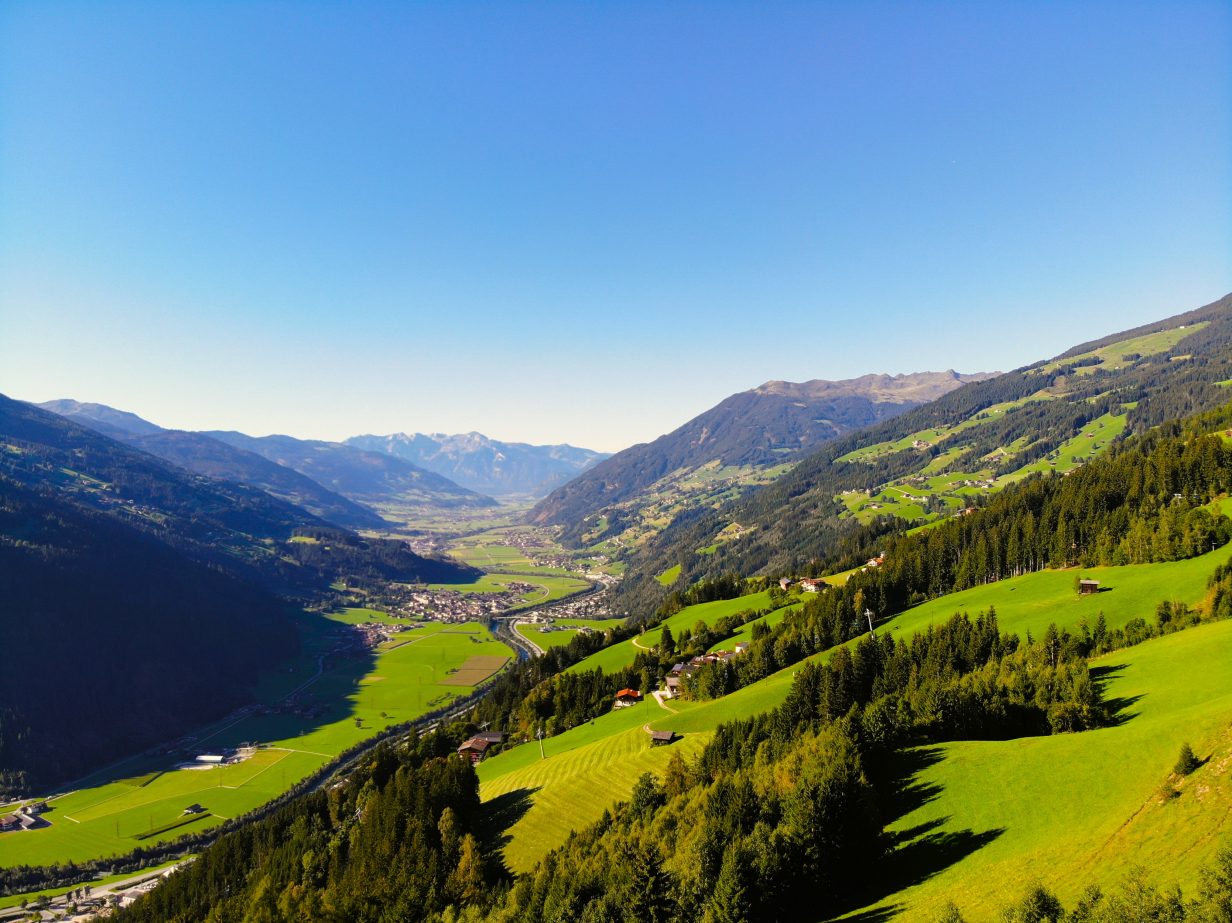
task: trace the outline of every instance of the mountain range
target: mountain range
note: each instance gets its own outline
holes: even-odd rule
[[[195,432],[165,429],[134,414],[103,405],[62,399],[43,403],[41,407],[200,474],[254,486],[296,504],[314,514],[346,527],[382,530],[390,526],[371,506],[387,505],[396,506],[482,507],[495,505],[495,501],[403,459],[346,445],[277,435],[256,437],[233,431]]]
[[[877,537],[982,504],[1007,486],[1034,475],[1073,470],[1123,437],[1227,403],[1232,372],[1232,298],[1231,294],[1202,308],[1075,346],[1060,355],[999,376],[966,383],[932,401],[827,443],[767,486],[704,508],[692,508],[652,535],[633,552],[621,590],[630,606],[649,603],[663,592],[654,577],[678,565],[681,585],[723,573],[793,573],[861,563],[877,545]],[[552,495],[539,508],[554,513]],[[581,479],[556,494],[578,489]]]
[[[534,522],[564,526],[566,539],[579,543],[587,535],[586,524],[602,516],[607,534],[619,534],[634,526],[651,505],[656,519],[665,513],[654,502],[667,494],[690,494],[689,507],[730,497],[733,491],[761,483],[760,475],[768,469],[791,464],[827,442],[856,429],[894,417],[968,383],[987,379],[996,373],[963,374],[951,371],[894,375],[869,375],[842,381],[813,380],[801,383],[774,381],[733,395],[659,439],[620,451],[564,485],[536,505],[529,515]],[[675,505],[666,511],[673,515],[680,510]]]
[[[244,702],[256,679],[299,646],[287,602],[322,599],[336,581],[460,582],[474,579],[480,572],[455,561],[417,555],[402,541],[363,538],[257,486],[200,474],[52,412],[0,395],[0,592],[7,616],[0,620],[0,641],[7,649],[55,659],[55,696],[21,671],[6,671],[0,683],[0,790],[61,781],[106,759],[177,735]],[[195,435],[162,431],[129,437],[134,440],[186,441],[191,448]]]
[[[416,433],[412,434],[362,435],[347,439],[345,444],[366,450],[382,452],[405,460],[450,479],[463,487],[489,495],[541,497],[606,458],[607,454],[568,445],[535,445],[497,441],[476,432],[454,435]]]

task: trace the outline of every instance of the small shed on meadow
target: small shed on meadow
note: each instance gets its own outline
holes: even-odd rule
[[[672,743],[676,738],[675,731],[650,731],[651,746],[665,745]]]
[[[1079,582],[1079,595],[1089,595],[1098,593],[1100,588],[1100,582],[1095,580],[1087,579],[1081,579]]]

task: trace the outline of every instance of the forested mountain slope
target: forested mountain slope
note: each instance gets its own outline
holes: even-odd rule
[[[235,447],[256,453],[269,460],[293,469],[334,491],[362,504],[390,504],[433,505],[447,507],[481,507],[496,505],[493,499],[462,487],[445,477],[423,469],[401,458],[340,443],[298,439],[283,435],[256,437],[233,431],[212,431],[205,434]]]
[[[202,433],[170,430],[147,435],[117,434],[118,439],[196,473],[257,487],[278,498],[301,507],[317,516],[346,527],[380,530],[390,525],[372,510],[322,485],[292,468],[273,462],[254,452],[240,449]]]
[[[678,564],[682,582],[724,572],[797,574],[838,562],[847,550],[846,566],[863,563],[855,556],[875,547],[876,536],[953,515],[968,506],[980,505],[1008,485],[1038,473],[1070,471],[1116,442],[1125,433],[1134,433],[1224,403],[1232,375],[1232,295],[1200,309],[1074,347],[1063,355],[989,380],[968,384],[930,403],[827,444],[772,484],[718,508],[688,512],[634,555],[623,590],[631,605],[651,606],[662,590],[650,578]]]
[[[0,473],[12,481],[51,494],[61,500],[101,512],[153,536],[198,561],[218,566],[279,592],[310,596],[343,574],[374,574],[405,580],[464,580],[476,571],[456,563],[420,557],[401,542],[365,540],[299,508],[255,488],[196,474],[35,406],[0,396]],[[332,536],[331,544],[291,542],[294,533],[307,530]]]
[[[390,454],[446,477],[466,488],[493,496],[512,495],[540,497],[606,458],[607,454],[567,445],[532,445],[494,440],[476,432],[455,435],[414,433],[416,434],[363,435],[348,438],[345,443],[362,449]]]
[[[963,375],[949,371],[892,376],[869,375],[847,381],[772,382],[734,395],[670,433],[650,442],[621,451],[553,492],[533,509],[530,517],[537,522],[564,525],[566,540],[580,541],[595,530],[588,527],[591,519],[606,519],[600,535],[617,534],[637,520],[649,497],[684,490],[695,495],[680,508],[691,509],[715,496],[731,495],[730,488],[750,481],[750,474],[784,465],[840,435],[899,414],[986,375]]]
[[[241,449],[201,433],[164,429],[133,414],[100,404],[85,404],[71,400],[55,400],[36,405],[199,474],[260,488],[276,497],[301,507],[313,514],[350,528],[380,529],[389,525],[373,511],[330,490],[292,469],[271,461],[256,453]]]
[[[298,649],[298,637],[281,601],[252,585],[191,560],[153,536],[104,513],[93,512],[0,476],[0,647],[7,652],[10,667],[0,672],[0,792],[58,784],[122,755],[177,736],[244,703],[258,676]]]

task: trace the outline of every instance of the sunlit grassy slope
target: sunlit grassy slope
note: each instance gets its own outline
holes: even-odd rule
[[[687,756],[700,750],[719,723],[764,712],[780,704],[789,691],[798,664],[721,699],[705,703],[669,702],[676,714],[668,713],[649,700],[636,708],[610,714],[544,742],[548,759],[540,764],[537,745],[516,748],[481,765],[482,797],[487,800],[505,796],[501,804],[517,801],[517,822],[506,831],[505,858],[513,869],[526,869],[564,839],[570,831],[597,820],[605,808],[626,797],[637,777],[646,770],[655,771],[669,758],[666,748],[650,751],[642,724],[684,735],[674,746]],[[1045,571],[940,598],[902,614],[878,628],[905,638],[962,610],[974,614],[994,605],[1003,631],[1040,634],[1050,622],[1074,629],[1084,617],[1092,624],[1102,610],[1110,627],[1117,627],[1138,616],[1151,620],[1158,602],[1167,599],[1196,604],[1204,595],[1207,575],[1232,555],[1232,544],[1196,559],[1163,564],[1085,569],[1081,574],[1100,580],[1108,590],[1093,597],[1077,597],[1072,586],[1077,570]],[[791,613],[774,613],[770,618],[791,618]],[[814,659],[828,659],[829,651]]]
[[[1040,879],[1071,904],[1088,882],[1112,888],[1130,874],[1193,888],[1199,868],[1228,836],[1232,806],[1232,622],[1223,622],[1182,632],[1109,655],[1094,663],[1108,674],[1107,697],[1124,702],[1122,725],[1085,733],[1001,741],[957,742],[913,753],[919,765],[908,800],[919,804],[893,822],[909,857],[890,886],[924,876],[923,882],[892,892],[877,903],[877,909],[893,908],[902,920],[932,920],[948,900],[954,900],[971,923],[996,920],[1001,906]],[[1180,797],[1167,800],[1161,794],[1182,743],[1188,741],[1206,764],[1179,785]]]
[[[770,607],[770,596],[768,590],[731,599],[699,604],[687,607],[666,620],[660,625],[631,640],[609,647],[592,655],[570,668],[570,672],[583,672],[600,668],[607,672],[613,672],[631,664],[637,655],[638,647],[653,648],[660,642],[663,628],[667,627],[677,636],[682,628],[692,628],[699,620],[711,627],[721,618],[746,610],[758,610]]]

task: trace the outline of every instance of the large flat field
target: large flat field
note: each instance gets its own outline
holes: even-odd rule
[[[375,659],[345,659],[320,674],[302,693],[322,711],[313,718],[289,714],[252,715],[202,731],[195,746],[202,753],[247,741],[260,741],[263,747],[249,761],[210,770],[175,770],[169,758],[132,760],[51,801],[50,828],[0,835],[0,866],[75,861],[123,853],[176,834],[137,839],[182,818],[184,807],[199,802],[210,814],[177,832],[198,831],[245,812],[274,797],[348,747],[392,724],[407,721],[472,690],[471,686],[446,683],[469,658],[508,658],[512,652],[479,624],[423,623],[419,628],[398,635],[376,652]],[[353,610],[335,615],[337,621],[372,621],[371,613]],[[275,677],[271,689],[284,681]],[[485,660],[486,671],[495,661]]]
[[[1088,882],[1109,890],[1133,874],[1164,886],[1179,883],[1192,894],[1198,871],[1227,839],[1232,803],[1232,621],[1191,629],[1112,654],[1093,663],[1109,677],[1105,695],[1125,703],[1121,725],[1084,733],[1000,741],[965,741],[914,751],[904,761],[911,770],[907,810],[892,825],[902,835],[903,861],[887,891],[907,882],[920,882],[885,896],[860,919],[883,919],[882,910],[901,920],[934,920],[948,900],[956,901],[969,923],[998,920],[999,909],[1039,879],[1071,905]],[[1204,765],[1179,785],[1180,797],[1169,800],[1160,795],[1183,742],[1190,742]]]
[[[660,625],[631,640],[614,645],[596,653],[569,668],[569,672],[582,672],[601,668],[606,672],[613,672],[631,664],[636,657],[638,648],[653,648],[660,642],[663,628],[668,627],[675,636],[684,627],[692,628],[699,620],[713,626],[720,618],[746,610],[760,610],[771,606],[769,591],[764,591],[728,600],[722,600],[686,607],[666,620]]]

